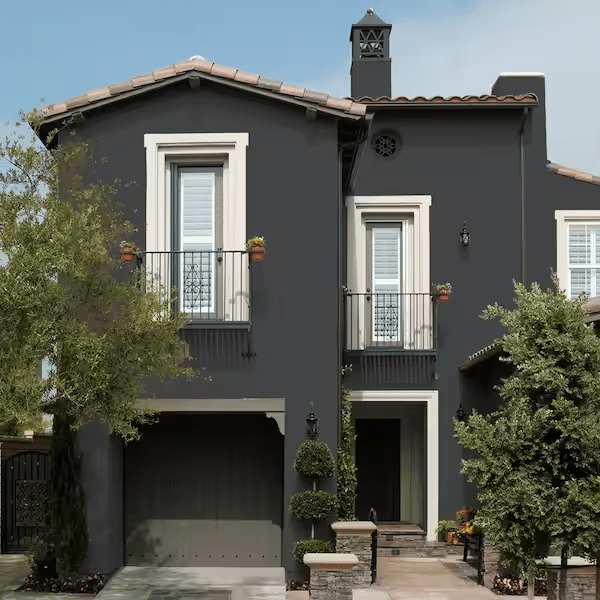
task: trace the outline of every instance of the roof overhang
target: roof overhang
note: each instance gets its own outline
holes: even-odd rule
[[[499,355],[501,350],[499,346],[494,343],[481,349],[468,357],[469,358],[458,366],[460,371],[466,371],[481,363]]]

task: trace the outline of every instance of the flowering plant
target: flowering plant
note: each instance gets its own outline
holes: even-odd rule
[[[481,530],[473,524],[473,519],[476,511],[471,507],[466,507],[456,513],[456,517],[459,528],[459,533],[462,535],[476,535],[482,532]]]
[[[436,290],[439,292],[443,291],[448,293],[452,291],[452,285],[449,283],[443,283],[441,284],[436,284]]]
[[[249,239],[246,244],[248,250],[249,249],[253,247],[265,247],[265,244],[266,240],[262,237],[256,236]]]

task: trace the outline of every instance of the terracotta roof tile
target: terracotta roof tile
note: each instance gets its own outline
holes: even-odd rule
[[[292,85],[283,83],[279,91],[280,93],[285,94],[290,96],[303,97],[304,95],[304,88],[297,86]]]
[[[328,94],[316,91],[310,90],[305,89],[303,99],[311,101],[320,104],[326,105],[328,97]]]
[[[88,104],[87,94],[80,96],[76,97],[66,100],[66,105],[69,110]]]
[[[152,74],[146,74],[134,77],[130,80],[133,87],[136,88],[152,83],[155,81]]]
[[[547,168],[554,173],[572,178],[597,185],[600,185],[600,177],[575,169],[554,163],[548,163]]]
[[[104,99],[111,96],[110,89],[106,88],[101,88],[96,90],[92,90],[86,94],[88,102],[92,102]]]
[[[429,97],[419,96],[412,98],[404,96],[399,96],[394,98],[386,97],[381,97],[376,99],[368,97],[363,97],[359,99],[351,99],[355,102],[366,104],[400,104],[404,105],[409,104],[460,104],[469,103],[473,104],[490,103],[508,103],[537,102],[537,98],[534,93],[514,96],[501,96],[485,95],[475,96],[471,95],[465,96],[455,96],[445,97],[439,96]]]
[[[194,69],[194,64],[193,62],[188,60],[189,61],[181,61],[175,64],[174,66],[176,74],[180,74],[184,72],[189,71]]]
[[[121,82],[113,85],[109,85],[108,88],[110,92],[111,96],[115,96],[133,89],[133,86],[130,80],[125,82]]]
[[[169,66],[154,70],[152,74],[155,80],[157,81],[176,75],[175,65],[171,65]]]
[[[272,90],[277,92],[281,87],[283,82],[271,78],[266,76],[260,75],[257,84],[258,88],[259,87]]]
[[[230,79],[235,79],[235,76],[238,70],[232,67],[227,67],[214,64],[210,74],[223,77]]]
[[[252,85],[256,85],[259,79],[259,75],[238,71],[235,76],[233,80]]]
[[[198,59],[191,60],[192,67],[194,70],[198,70],[202,72],[211,73],[216,65],[214,62],[207,61]]]

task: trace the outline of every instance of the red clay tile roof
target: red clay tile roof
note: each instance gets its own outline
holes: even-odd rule
[[[551,162],[547,164],[547,168],[554,173],[590,183],[600,185],[600,177],[575,169],[571,168]]]
[[[419,96],[412,98],[400,96],[394,98],[386,97],[382,97],[375,99],[369,97],[365,97],[358,99],[352,99],[356,102],[363,104],[374,104],[378,105],[389,104],[395,105],[436,104],[495,104],[536,103],[537,105],[538,100],[535,94],[525,94],[514,96],[510,95],[506,96],[481,95],[479,96],[456,96],[444,97],[440,96],[428,97]]]
[[[281,99],[294,98],[309,104],[346,114],[355,118],[363,116],[367,107],[348,98],[344,99],[330,96],[325,93],[313,91],[300,87],[291,85],[263,76],[242,72],[235,68],[222,66],[205,60],[191,59],[155,70],[151,73],[134,77],[128,81],[107,86],[41,109],[40,113],[44,120],[51,120],[78,108],[91,107],[97,103],[105,103],[142,91],[144,87],[178,77],[182,78],[196,72],[202,76],[234,82],[253,90],[263,90],[281,97]]]

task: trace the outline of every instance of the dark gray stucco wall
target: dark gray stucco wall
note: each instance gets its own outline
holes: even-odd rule
[[[290,554],[295,540],[310,536],[310,526],[299,523],[288,514],[289,495],[308,487],[291,469],[296,449],[305,436],[305,417],[312,401],[321,425],[321,439],[335,450],[338,436],[339,355],[338,346],[338,226],[340,197],[336,120],[319,116],[316,121],[306,120],[305,109],[203,81],[199,90],[192,90],[186,82],[93,113],[77,131],[88,141],[96,161],[96,178],[106,181],[123,180],[115,199],[125,205],[125,212],[139,230],[135,241],[144,248],[146,166],[144,133],[209,132],[248,132],[247,167],[247,235],[264,235],[268,243],[265,261],[253,267],[252,339],[256,356],[235,369],[226,367],[227,361],[213,363],[212,380],[154,382],[148,392],[162,398],[286,398],[283,513],[284,521],[283,549],[284,563],[290,575],[300,568]],[[121,546],[93,534],[98,554],[121,553]],[[88,445],[103,444],[98,436],[89,439]],[[334,490],[333,479],[322,486]],[[96,529],[106,526],[99,517]],[[87,489],[90,496],[97,494],[95,488]],[[241,250],[246,238],[238,240]],[[113,460],[107,451],[104,460]]]
[[[106,425],[96,422],[84,426],[77,434],[79,449],[82,454],[82,483],[86,496],[86,510],[90,540],[86,560],[82,568],[82,572],[98,572],[111,574],[122,565],[123,549],[122,533],[123,529],[123,441],[115,435],[109,435],[109,430]]]
[[[451,282],[454,288],[450,302],[439,305],[438,318],[439,347],[437,365],[439,397],[440,491],[439,515],[452,515],[464,504],[464,487],[460,469],[461,451],[453,437],[452,418],[461,402],[458,365],[475,351],[489,344],[500,331],[498,324],[483,321],[478,317],[487,304],[497,302],[507,304],[511,299],[512,280],[520,277],[520,190],[518,133],[522,111],[490,109],[436,109],[377,111],[371,132],[374,138],[381,131],[394,131],[401,140],[401,149],[389,159],[379,157],[368,147],[361,165],[355,191],[355,195],[399,195],[422,194],[431,195],[430,224],[431,278],[432,283]],[[467,248],[459,246],[459,234],[464,220],[471,234],[471,245]]]

